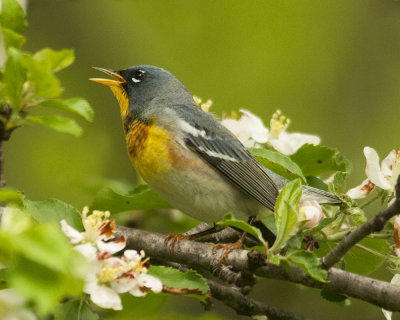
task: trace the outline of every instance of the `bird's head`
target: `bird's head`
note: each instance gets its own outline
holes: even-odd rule
[[[193,104],[193,97],[184,85],[177,78],[167,71],[158,67],[142,65],[132,67],[118,71],[101,68],[94,68],[109,75],[114,79],[91,78],[92,81],[106,85],[110,87],[118,101],[120,105],[121,115],[123,119],[128,115],[133,115],[134,118],[146,112],[146,109],[151,108],[153,112],[158,108],[170,107],[179,104]]]

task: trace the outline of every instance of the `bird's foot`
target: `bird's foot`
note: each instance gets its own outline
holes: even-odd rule
[[[214,245],[213,249],[212,250],[214,254],[218,249],[223,249],[223,250],[219,263],[224,263],[226,260],[228,256],[232,251],[241,249],[243,244],[243,240],[241,239],[233,243],[221,244],[221,243]]]
[[[168,234],[165,240],[165,243],[170,243],[169,246],[170,253],[171,252],[173,252],[176,244],[183,240],[191,240],[191,237],[187,235],[171,233],[169,234]]]

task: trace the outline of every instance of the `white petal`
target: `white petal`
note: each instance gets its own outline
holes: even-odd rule
[[[381,165],[381,170],[383,174],[383,175],[387,177],[392,175],[393,166],[394,166],[398,157],[397,154],[396,150],[392,150],[385,159],[382,160]]]
[[[373,190],[373,189],[375,185],[368,179],[365,179],[360,185],[349,190],[347,193],[348,196],[353,199],[359,199],[367,197]]]
[[[284,131],[279,134],[278,139],[271,139],[270,142],[275,149],[285,155],[290,155],[294,153],[303,145],[307,143],[316,145],[320,143],[320,138],[316,136],[312,135],[297,133],[288,133]]]
[[[123,256],[127,262],[132,263],[136,263],[140,262],[142,258],[140,254],[135,250],[125,250]]]
[[[121,237],[117,239],[117,240],[105,242],[100,239],[97,240],[97,248],[102,252],[106,252],[110,254],[113,254],[124,249],[126,245],[126,241],[124,237]]]
[[[66,234],[70,239],[70,243],[75,244],[79,243],[83,238],[82,234],[77,230],[72,227],[64,220],[64,219],[60,221],[61,225],[61,228],[65,235]]]
[[[121,310],[122,308],[121,300],[117,292],[116,293],[113,289],[103,285],[99,285],[96,290],[91,293],[90,296],[91,300],[97,305],[103,308],[110,308],[116,310]]]
[[[377,153],[374,149],[369,147],[365,147],[364,150],[364,154],[366,158],[367,163],[366,166],[366,174],[369,179],[376,185],[381,188],[385,190],[388,190],[392,188],[388,181],[385,178],[380,168],[379,161],[379,157]]]
[[[82,244],[74,247],[74,250],[78,251],[80,253],[89,261],[93,261],[97,260],[97,248],[95,248],[92,244],[88,243],[84,244]]]
[[[251,138],[255,140],[256,142],[261,143],[266,143],[268,139],[268,134],[269,130],[265,127],[261,119],[253,114],[249,111],[244,109],[240,109],[240,112],[244,114],[243,115],[241,119],[242,125],[250,129]]]
[[[129,291],[133,289],[138,285],[138,281],[135,278],[127,276],[126,277],[122,277],[116,280],[111,283],[112,287],[116,292],[120,293],[124,293]]]
[[[145,274],[141,274],[139,277],[138,281],[140,286],[142,287],[143,286],[149,288],[154,292],[157,293],[161,292],[162,288],[162,282],[157,278],[153,276]]]
[[[226,119],[221,121],[222,126],[223,125],[229,130],[244,144],[248,143],[251,137],[251,133],[250,128],[246,127],[240,120],[228,119]]]

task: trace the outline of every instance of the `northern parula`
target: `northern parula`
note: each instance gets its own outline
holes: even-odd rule
[[[245,220],[255,216],[259,218],[274,211],[275,202],[280,191],[288,180],[262,166],[247,150],[237,138],[210,113],[201,110],[184,84],[169,72],[158,67],[141,65],[118,71],[101,68],[97,69],[113,77],[113,79],[92,78],[91,80],[109,86],[119,102],[121,116],[126,137],[127,148],[130,159],[135,169],[150,186],[173,206],[196,220],[211,223],[221,220],[226,213],[233,212],[237,218]],[[303,186],[302,200],[314,199],[321,203],[341,203],[336,196],[327,192],[307,186]]]

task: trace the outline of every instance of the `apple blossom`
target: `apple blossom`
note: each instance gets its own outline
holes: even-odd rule
[[[299,206],[299,221],[307,221],[304,226],[308,228],[316,227],[321,219],[323,215],[322,208],[319,203],[315,200],[307,200],[302,202],[301,202]]]
[[[379,157],[377,153],[373,148],[365,147],[363,151],[366,158],[366,168],[365,170],[367,177],[360,185],[351,189],[347,193],[348,196],[354,199],[360,199],[369,195],[376,186],[384,190],[387,190],[393,192],[396,181],[400,173],[400,150],[392,150],[379,166]]]

